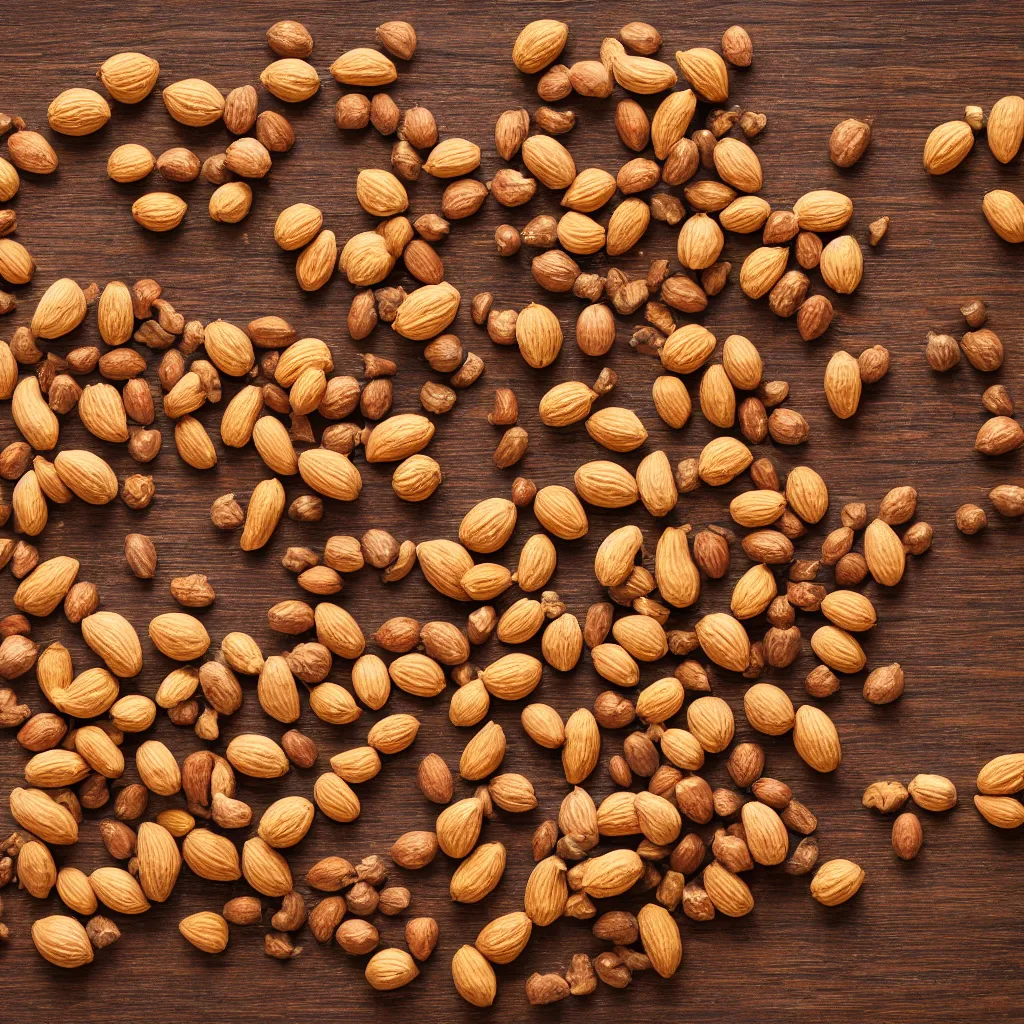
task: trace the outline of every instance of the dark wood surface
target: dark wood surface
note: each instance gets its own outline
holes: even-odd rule
[[[480,906],[452,904],[446,887],[453,865],[442,856],[424,873],[392,875],[413,890],[411,913],[436,916],[442,940],[416,983],[393,995],[376,996],[362,979],[363,962],[303,935],[304,955],[285,965],[264,957],[261,928],[234,928],[227,953],[212,959],[186,946],[175,926],[187,913],[219,906],[248,887],[203,882],[184,870],[171,900],[139,919],[118,919],[124,937],[85,970],[61,973],[38,958],[28,936],[31,920],[60,908],[7,888],[2,897],[13,940],[0,954],[5,1019],[298,1020],[396,1012],[425,1021],[676,1017],[706,1021],[939,1021],[1020,1020],[1021,836],[991,829],[970,806],[975,772],[992,755],[1021,748],[1021,554],[1018,524],[992,515],[989,530],[971,539],[956,533],[954,509],[1020,477],[1019,455],[986,461],[972,451],[983,388],[998,379],[1021,395],[1020,318],[1024,295],[1019,251],[998,241],[982,219],[981,195],[996,185],[1022,191],[1020,158],[1000,167],[981,141],[958,171],[936,180],[921,171],[921,147],[932,126],[1021,88],[1021,15],[1012,2],[901,4],[871,0],[713,4],[611,3],[225,4],[73,3],[19,3],[4,16],[0,109],[19,114],[54,140],[62,166],[51,178],[27,177],[13,205],[39,270],[0,335],[27,321],[42,288],[61,275],[87,282],[155,276],[186,317],[238,321],[273,312],[332,345],[337,373],[357,373],[363,349],[399,358],[394,410],[413,411],[428,371],[418,348],[382,326],[365,342],[352,343],[343,325],[352,288],[338,275],[316,295],[304,296],[271,233],[277,211],[298,200],[316,203],[341,241],[371,223],[354,202],[357,169],[387,165],[390,143],[372,131],[341,135],[333,125],[332,104],[341,91],[326,69],[343,49],[373,43],[373,26],[389,17],[409,17],[419,30],[420,48],[391,91],[402,108],[418,101],[434,111],[443,136],[464,135],[483,146],[482,179],[499,168],[492,127],[503,108],[538,105],[533,81],[518,74],[508,58],[517,29],[533,17],[556,15],[571,23],[567,62],[590,57],[626,21],[646,18],[662,30],[666,60],[680,47],[717,45],[723,28],[739,21],[754,37],[755,67],[731,75],[734,101],[768,115],[768,129],[756,140],[770,202],[785,208],[807,189],[835,185],[856,201],[852,231],[863,240],[872,218],[892,216],[888,238],[867,256],[863,286],[839,302],[836,325],[814,345],[730,284],[702,319],[719,337],[742,332],[759,344],[769,377],[786,379],[813,432],[802,449],[762,448],[785,469],[806,461],[822,472],[832,492],[830,515],[802,546],[812,552],[847,500],[877,501],[891,485],[913,483],[936,542],[894,591],[865,586],[881,617],[866,643],[870,664],[903,663],[907,694],[885,709],[864,703],[856,676],[826,705],[843,736],[844,764],[832,777],[817,777],[796,758],[790,739],[767,740],[768,768],[819,814],[822,857],[850,856],[868,872],[862,892],[846,906],[827,910],[810,899],[807,880],[758,869],[751,880],[758,905],[749,917],[698,925],[682,917],[684,967],[672,982],[641,974],[626,993],[606,989],[546,1011],[529,1008],[522,989],[529,972],[565,968],[573,952],[600,952],[587,923],[566,920],[536,933],[524,956],[499,972],[499,997],[491,1012],[471,1010],[453,991],[449,959],[491,917],[521,907],[533,827],[554,814],[566,789],[558,759],[523,736],[517,704],[492,707],[508,736],[506,767],[529,775],[541,800],[535,813],[487,822],[483,836],[507,844],[509,865],[499,888]],[[538,423],[536,401],[553,382],[594,378],[604,363],[620,374],[612,402],[637,409],[651,438],[625,465],[660,446],[675,460],[696,454],[712,433],[699,415],[677,433],[656,419],[649,392],[658,364],[625,345],[637,317],[620,319],[618,344],[605,361],[585,359],[572,341],[578,300],[544,297],[532,282],[526,253],[504,263],[493,253],[492,229],[556,207],[553,195],[511,212],[488,203],[481,215],[456,225],[439,252],[465,301],[454,329],[487,363],[486,375],[438,425],[430,451],[444,466],[445,484],[423,507],[404,506],[391,494],[388,466],[365,466],[363,495],[353,506],[330,505],[322,523],[306,528],[286,520],[264,552],[248,556],[208,522],[211,499],[229,490],[245,496],[266,472],[252,449],[222,451],[215,471],[198,474],[180,463],[166,430],[151,509],[53,507],[41,554],[73,553],[109,608],[126,613],[143,637],[150,617],[173,608],[167,583],[181,573],[207,572],[218,594],[202,616],[215,642],[230,629],[250,629],[269,652],[285,647],[264,625],[272,602],[303,595],[279,561],[286,546],[382,525],[400,538],[454,537],[460,516],[481,497],[506,493],[517,471],[543,484],[569,483],[578,463],[605,456],[581,427],[557,434]],[[323,89],[309,104],[287,109],[261,91],[261,107],[286,110],[299,142],[255,188],[253,214],[235,228],[210,221],[206,183],[172,187],[191,204],[183,228],[167,236],[147,235],[130,219],[131,202],[161,179],[117,187],[105,177],[105,158],[117,144],[188,145],[203,158],[227,144],[223,129],[190,130],[169,120],[157,92],[137,108],[116,107],[108,127],[84,141],[49,135],[46,105],[64,87],[92,84],[95,68],[114,51],[139,48],[161,61],[160,85],[198,75],[225,89],[254,82],[271,57],[262,33],[282,16],[298,17],[312,30]],[[322,819],[289,857],[297,879],[321,855],[384,853],[401,831],[431,827],[436,811],[415,789],[416,764],[434,750],[454,766],[469,734],[448,724],[448,694],[428,704],[396,692],[386,711],[414,710],[423,723],[415,745],[359,790],[364,813],[352,826]],[[898,863],[890,848],[889,823],[859,806],[863,787],[878,777],[909,779],[919,771],[946,773],[960,788],[960,805],[947,815],[924,814],[925,848],[915,863]],[[566,327],[566,344],[556,365],[538,374],[471,324],[468,298],[489,288],[501,307],[548,301]],[[939,377],[922,360],[923,334],[931,328],[960,333],[959,301],[981,294],[1008,351],[1003,371],[986,378],[966,366]],[[341,598],[369,634],[392,613],[462,622],[467,610],[431,592],[418,572],[390,587],[368,570],[347,582]],[[890,348],[893,368],[847,424],[833,419],[822,396],[822,370],[834,349],[860,350],[878,342]],[[599,596],[591,559],[602,536],[632,516],[652,546],[662,525],[642,512],[592,513],[589,537],[560,547],[555,586],[578,616]],[[614,100],[576,103],[581,123],[566,140],[578,165],[617,169],[628,157],[613,129]],[[490,461],[499,433],[485,421],[496,385],[515,388],[531,448],[518,470],[499,472]],[[845,173],[828,162],[827,134],[849,115],[875,117],[874,141],[864,161]],[[535,697],[568,714],[604,689],[585,657],[570,677],[548,671]],[[724,521],[736,486],[686,495],[667,523]],[[322,758],[362,741],[375,713],[344,729],[325,725],[304,708],[300,724],[320,741]],[[135,581],[121,557],[125,533],[151,534],[161,559],[153,582]],[[8,732],[0,737],[0,833],[12,827],[6,797],[27,758]],[[257,815],[278,795],[310,792],[315,772],[293,771],[276,786],[240,784]],[[65,641],[80,669],[93,662],[78,633],[59,613],[34,626],[36,639]],[[252,686],[215,749],[243,730],[284,731],[261,713]],[[81,843],[58,858],[88,871],[108,861],[91,812]],[[723,608],[744,560],[736,556],[729,580],[704,587],[699,606],[673,619],[688,627],[700,612]],[[626,269],[675,252],[675,231],[655,223]],[[716,672],[714,689],[738,711],[738,736],[746,738],[741,679]],[[766,672],[800,703],[811,656],[807,648],[791,672]],[[146,664],[137,687],[151,696],[169,665],[144,638]],[[605,766],[624,736],[608,733],[590,788],[598,800],[612,789]],[[411,189],[413,215],[437,209],[441,186],[425,177]],[[200,742],[162,717],[154,732],[182,756]],[[504,555],[511,560],[536,524],[527,511]],[[755,240],[729,237],[725,253],[736,269]],[[136,468],[123,449],[100,445],[120,476]],[[55,350],[97,341],[94,317]],[[74,415],[64,418],[62,447],[88,438]],[[383,943],[401,943],[403,919],[380,919]],[[16,688],[36,711],[45,705],[29,675]],[[7,411],[0,418],[0,446],[17,438]],[[672,659],[643,669],[644,684],[671,669]],[[722,758],[710,758],[710,780],[725,780]],[[480,665],[497,656],[497,643],[473,653]],[[6,573],[0,587],[6,611],[15,583]],[[206,407],[199,418],[215,427],[221,409]],[[803,618],[805,641],[818,617]]]

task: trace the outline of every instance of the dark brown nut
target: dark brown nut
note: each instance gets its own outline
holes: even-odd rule
[[[923,845],[923,832],[920,820],[915,813],[907,811],[901,814],[896,818],[893,824],[891,840],[894,852],[902,860],[911,860],[917,857]]]
[[[718,829],[715,834],[712,845],[712,852],[716,860],[723,864],[730,872],[737,873],[753,869],[754,865],[748,846],[744,839],[728,833],[723,829]]]
[[[832,131],[829,142],[829,152],[831,160],[837,167],[846,168],[853,166],[864,154],[871,140],[871,122],[850,118],[840,122]]]
[[[677,197],[664,193],[655,193],[650,200],[651,215],[654,219],[674,226],[680,223],[685,215],[685,210],[682,203]]]
[[[491,293],[487,292],[482,292],[474,295],[471,304],[471,316],[475,324],[481,326],[487,321],[493,302],[493,297]]]
[[[767,115],[758,112],[748,111],[744,111],[741,115],[739,121],[739,125],[744,134],[748,138],[753,138],[762,132],[767,125]]]
[[[528,246],[537,248],[550,249],[557,242],[557,223],[554,217],[547,215],[540,215],[531,219],[522,230],[521,234],[523,243]]]
[[[605,602],[600,602],[591,605],[588,609],[585,620],[583,635],[587,646],[592,648],[604,642],[610,630],[614,611],[612,604]]]
[[[137,510],[146,508],[151,502],[155,494],[155,486],[152,476],[140,474],[131,474],[124,479],[121,490],[121,499],[131,508]]]
[[[780,595],[772,600],[767,613],[767,617],[772,626],[779,628],[787,628],[793,625],[795,620],[795,612],[787,597]]]
[[[958,508],[955,518],[957,529],[965,535],[973,535],[984,529],[988,523],[986,513],[979,506],[969,503],[965,503]]]
[[[867,524],[868,519],[866,505],[861,502],[855,502],[844,505],[841,510],[841,519],[842,525],[853,530],[862,530]]]
[[[693,558],[697,565],[709,578],[720,579],[728,573],[730,562],[730,552],[729,545],[726,539],[720,535],[707,530],[702,530],[693,538],[692,547]]]
[[[788,667],[796,658],[799,653],[801,636],[798,627],[792,626],[784,629],[773,627],[766,631],[763,641],[764,656],[767,663],[773,667],[780,668]]]
[[[337,127],[342,130],[356,130],[364,128],[369,124],[371,104],[367,97],[359,93],[349,93],[341,96],[337,101],[335,107],[335,122]]]
[[[525,455],[528,447],[529,437],[527,431],[521,427],[515,426],[508,429],[503,436],[494,452],[493,459],[497,468],[506,469],[518,463]]]
[[[639,937],[639,929],[636,917],[628,911],[610,911],[603,914],[594,922],[592,929],[594,936],[601,940],[610,942],[617,945],[629,945],[635,943]]]
[[[890,703],[900,697],[904,691],[904,673],[898,662],[877,668],[868,674],[863,686],[863,697],[870,703],[878,705]]]
[[[784,870],[788,875],[798,876],[808,874],[814,867],[818,858],[819,849],[817,841],[811,836],[800,841],[784,865]]]
[[[884,522],[893,526],[908,522],[915,515],[918,495],[915,488],[906,485],[893,488],[882,498],[879,508],[879,518]]]
[[[713,794],[710,785],[701,776],[693,775],[680,780],[677,784],[674,791],[675,801],[681,812],[688,818],[700,824],[704,824],[709,821],[715,811]]]
[[[632,972],[619,956],[612,952],[608,951],[598,955],[593,962],[595,972],[600,980],[612,988],[623,989],[629,985],[632,979]]]
[[[868,234],[869,244],[873,247],[878,245],[886,235],[890,222],[890,217],[886,216],[882,216],[870,222],[868,229]]]
[[[468,352],[464,364],[448,379],[453,388],[465,388],[471,386],[485,372],[485,365],[483,360],[473,352]]]
[[[791,316],[803,307],[805,298],[810,284],[809,278],[800,270],[790,270],[781,277],[769,294],[768,300],[770,309],[778,316],[785,318]]]
[[[804,301],[797,311],[797,325],[801,338],[805,341],[812,341],[823,335],[828,330],[834,315],[834,310],[832,304],[828,298],[822,295],[814,295]]]
[[[604,691],[595,698],[594,705],[594,714],[600,726],[611,729],[625,728],[635,720],[636,714],[634,704],[623,696],[613,691]]]
[[[796,445],[804,443],[810,435],[810,427],[806,420],[799,412],[788,408],[776,407],[768,418],[768,430],[776,444],[791,445]]]
[[[546,102],[556,102],[567,97],[572,90],[572,84],[568,67],[562,64],[556,64],[549,68],[540,78],[537,83],[537,95]]]
[[[971,364],[980,371],[987,372],[994,372],[1002,365],[1004,357],[1004,349],[999,337],[991,330],[987,328],[981,328],[975,331],[965,333],[961,340],[961,347]]]
[[[764,245],[773,245],[786,244],[796,237],[799,231],[798,219],[792,210],[773,210],[766,220],[762,235],[762,241]]]
[[[685,886],[683,894],[683,912],[689,918],[696,921],[707,921],[713,919],[715,915],[715,907],[705,889],[698,882],[692,881]]]
[[[986,389],[982,396],[982,406],[993,415],[1011,417],[1014,413],[1014,404],[1010,393],[1004,385],[994,385]],[[51,389],[51,404],[52,402],[52,387]]]
[[[648,778],[652,776],[659,766],[659,757],[657,749],[649,737],[644,732],[635,732],[627,736],[623,745],[624,756],[632,772],[643,778]]]
[[[751,786],[762,774],[765,762],[764,750],[759,744],[751,742],[744,742],[734,747],[727,762],[727,771],[737,786],[744,788]]]
[[[697,661],[687,658],[676,667],[673,674],[683,684],[685,691],[703,693],[710,692],[710,681],[706,669]]]
[[[115,798],[114,812],[117,819],[125,821],[135,821],[144,815],[148,807],[149,791],[146,787],[138,783],[132,783],[120,790]]]
[[[785,401],[789,393],[789,384],[785,381],[776,380],[772,381],[762,382],[756,391],[757,396],[764,404],[766,408],[773,408]]]
[[[974,298],[969,300],[960,306],[960,310],[968,324],[972,329],[977,329],[983,326],[987,319],[987,309],[984,301],[978,298]]]
[[[98,950],[106,948],[119,940],[121,934],[115,923],[108,918],[101,915],[95,915],[85,925],[87,935],[92,946]]]
[[[650,138],[650,122],[643,108],[632,98],[622,100],[617,104],[615,118],[616,129],[623,143],[630,149],[639,152],[646,148]]]
[[[429,959],[438,941],[439,933],[437,922],[432,917],[421,917],[409,920],[405,927],[405,938],[410,951],[417,960],[422,961]]]
[[[1024,515],[1024,487],[1013,485],[999,485],[989,492],[989,497],[998,512],[1002,515],[1010,517],[1018,517]],[[906,535],[903,540],[906,546]],[[925,524],[915,524],[920,526]]]
[[[104,819],[100,822],[99,829],[101,838],[110,856],[117,860],[127,860],[134,854],[136,847],[136,836],[134,830],[122,821],[114,819]]]
[[[822,698],[830,696],[839,690],[840,684],[836,675],[826,665],[819,665],[808,674],[805,680],[805,687],[809,695],[816,698]]]
[[[497,252],[500,257],[509,257],[515,255],[521,247],[521,239],[518,231],[512,224],[502,224],[495,230],[494,237]]]
[[[463,219],[473,215],[480,209],[487,197],[488,191],[484,183],[473,179],[466,178],[454,182],[447,187],[442,195],[441,206],[441,213],[447,220]]]
[[[296,729],[290,729],[281,738],[281,745],[289,759],[297,767],[305,769],[313,767],[318,759],[319,752],[315,741],[305,734]]]
[[[409,889],[399,886],[390,886],[381,890],[377,909],[382,913],[388,916],[396,916],[409,907],[411,896]]]
[[[125,536],[124,547],[125,558],[131,570],[138,579],[151,579],[155,574],[157,559],[156,549],[151,538],[142,534],[132,533]]]
[[[900,809],[906,802],[909,797],[909,793],[906,787],[898,781],[892,780],[881,780],[870,784],[865,790],[862,799],[862,805],[866,808],[876,810],[883,814],[891,813]]]
[[[509,309],[500,311],[491,309],[487,317],[487,332],[491,340],[496,344],[509,345],[515,344],[515,332],[518,313],[514,310]]]
[[[628,788],[632,785],[633,775],[628,763],[624,757],[620,755],[615,755],[609,760],[608,767],[609,775],[614,783],[621,788]]]
[[[555,848],[559,836],[557,822],[550,819],[541,823],[533,833],[532,842],[532,852],[534,861],[538,862],[551,855]]]
[[[438,135],[436,122],[432,113],[425,107],[415,106],[404,111],[398,130],[399,138],[418,149],[430,148],[436,143]]]
[[[808,270],[815,269],[819,265],[823,246],[821,239],[815,232],[802,231],[796,236],[795,253],[797,261],[803,269]]]
[[[854,532],[850,527],[842,526],[828,534],[822,543],[821,552],[821,563],[828,566],[836,564],[840,558],[849,552],[854,540]]]

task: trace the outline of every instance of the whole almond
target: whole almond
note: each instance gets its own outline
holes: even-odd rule
[[[834,859],[821,864],[811,882],[811,894],[820,903],[826,906],[834,906],[845,902],[854,896],[863,883],[865,873],[860,866],[848,860]]]
[[[520,32],[513,46],[512,59],[517,68],[525,74],[532,74],[541,70],[554,61],[564,48],[568,34],[568,27],[565,23],[550,19],[542,19],[528,23]]]
[[[960,164],[970,152],[974,144],[974,132],[965,121],[955,120],[941,124],[932,130],[925,143],[923,154],[923,162],[926,172],[935,175],[946,174]]]
[[[986,127],[988,144],[992,153],[1001,164],[1009,163],[1016,155],[1024,138],[1024,97],[1012,95],[1003,97],[994,104],[989,114]]]

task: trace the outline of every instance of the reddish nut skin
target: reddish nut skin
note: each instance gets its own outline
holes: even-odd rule
[[[923,833],[921,823],[916,814],[908,811],[899,815],[894,822],[892,832],[892,844],[894,852],[901,860],[911,860],[917,857],[923,845]]]

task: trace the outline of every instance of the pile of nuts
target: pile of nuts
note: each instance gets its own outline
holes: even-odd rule
[[[781,474],[757,444],[803,445],[811,429],[746,336],[717,337],[692,318],[727,286],[726,235],[762,234],[738,272],[740,289],[815,341],[834,321],[832,299],[810,290],[813,269],[834,294],[854,293],[865,271],[861,244],[847,231],[855,204],[838,190],[814,189],[783,210],[762,199],[763,170],[750,140],[767,127],[766,114],[729,107],[730,71],[751,65],[754,44],[739,25],[726,29],[719,47],[676,52],[676,68],[655,58],[663,38],[650,24],[629,23],[591,59],[559,65],[569,26],[541,19],[519,32],[511,57],[548,105],[574,94],[605,99],[620,86],[615,127],[633,156],[616,173],[577,166],[558,136],[573,130],[576,113],[544,106],[505,111],[495,124],[495,151],[508,164],[486,184],[474,178],[482,150],[466,138],[441,139],[431,111],[354,90],[337,99],[335,124],[395,136],[390,168],[359,171],[356,199],[380,224],[339,244],[315,205],[299,202],[278,213],[273,234],[306,292],[322,288],[338,269],[355,289],[346,321],[353,342],[387,323],[449,381],[424,383],[420,412],[392,412],[394,361],[367,353],[361,375],[335,374],[335,351],[274,315],[247,323],[185,321],[154,279],[86,286],[56,279],[0,352],[0,392],[23,439],[0,452],[0,476],[17,482],[1,516],[28,539],[0,538],[0,561],[21,581],[0,630],[0,678],[14,682],[33,672],[48,710],[35,711],[25,694],[0,688],[0,722],[30,754],[23,783],[6,794],[19,829],[0,848],[0,888],[14,880],[37,900],[55,891],[69,912],[37,919],[31,936],[41,956],[61,967],[80,967],[121,934],[99,908],[134,916],[171,897],[182,866],[213,883],[244,879],[255,893],[182,919],[181,936],[207,954],[223,952],[234,928],[260,924],[273,899],[264,950],[279,960],[299,956],[298,931],[362,957],[368,985],[387,991],[413,982],[440,939],[433,917],[408,918],[404,947],[382,943],[372,915],[401,916],[414,899],[380,854],[324,857],[304,874],[313,906],[297,890],[288,854],[321,816],[345,824],[360,816],[359,788],[415,743],[421,722],[412,713],[386,714],[362,734],[361,714],[386,708],[392,688],[430,701],[449,690],[451,725],[476,730],[463,746],[457,772],[475,791],[457,800],[451,767],[435,752],[419,761],[418,788],[439,809],[433,828],[388,836],[390,862],[407,873],[449,857],[451,899],[476,904],[496,889],[514,852],[483,839],[488,819],[533,811],[541,802],[529,778],[505,765],[508,743],[490,702],[520,702],[522,732],[540,747],[559,751],[568,791],[531,837],[533,866],[520,910],[495,918],[451,956],[454,989],[475,1007],[494,1003],[500,966],[520,956],[533,932],[566,916],[589,921],[609,950],[528,979],[525,994],[535,1005],[629,984],[638,971],[672,977],[684,956],[680,922],[749,914],[755,867],[810,875],[810,896],[831,907],[856,895],[865,871],[841,855],[819,862],[818,819],[783,780],[766,775],[766,751],[756,742],[734,744],[734,709],[714,688],[746,679],[742,713],[756,733],[791,737],[798,756],[816,773],[836,772],[844,756],[839,731],[821,704],[870,662],[861,641],[879,622],[862,581],[893,588],[933,540],[910,485],[841,508],[840,527],[804,541],[830,510],[829,485],[809,464]],[[171,605],[147,624],[150,644],[176,663],[149,698],[131,685],[144,669],[143,641],[126,614],[106,608],[72,556],[42,558],[31,540],[45,533],[52,504],[148,506],[157,491],[153,475],[118,476],[90,449],[60,449],[61,418],[76,412],[89,434],[149,464],[162,449],[161,415],[185,464],[202,472],[218,464],[218,444],[194,413],[227,397],[219,424],[221,447],[254,450],[268,472],[242,503],[230,492],[211,501],[210,520],[249,553],[270,545],[283,516],[308,524],[363,492],[359,460],[392,465],[391,487],[401,502],[424,502],[444,483],[442,468],[428,453],[436,422],[484,372],[484,361],[449,331],[463,301],[434,246],[490,199],[513,211],[543,187],[566,209],[495,231],[499,257],[535,248],[530,271],[540,289],[583,299],[574,337],[583,354],[600,360],[614,346],[618,317],[644,312],[629,344],[661,365],[651,384],[652,409],[671,429],[682,430],[694,410],[685,378],[699,372],[698,411],[721,432],[691,458],[650,451],[632,474],[614,457],[641,448],[649,434],[636,410],[601,403],[618,385],[607,366],[594,381],[561,381],[538,399],[540,423],[553,432],[578,424],[609,457],[582,463],[569,481],[538,487],[526,476],[472,505],[451,537],[397,539],[383,527],[282,553],[302,594],[270,606],[266,620],[285,650],[267,654],[245,630],[213,640],[196,614],[217,598],[203,572],[170,580]],[[210,217],[234,224],[251,212],[251,187],[296,140],[294,129],[246,84],[225,95],[204,80],[186,79],[162,90],[167,112],[189,127],[222,123],[238,139],[204,161],[185,148],[153,157],[142,145],[119,146],[107,163],[114,181],[138,181],[155,169],[171,182],[210,181]],[[472,610],[427,623],[397,613],[366,635],[367,611],[338,604],[345,577],[371,566],[395,584],[417,569],[436,592]],[[491,293],[471,298],[472,321],[536,370],[554,364],[564,344],[563,324],[545,304],[496,309]],[[312,715],[361,739],[335,753],[306,796],[282,796],[255,821],[243,785],[318,765],[319,746],[298,728],[307,702]],[[259,79],[281,101],[305,102],[321,88],[309,32],[289,20],[266,33],[276,59]],[[561,552],[591,531],[586,507],[623,510],[623,523],[600,540],[592,570],[607,599],[573,609],[572,594],[551,589]],[[879,345],[829,358],[822,391],[833,416],[847,420],[889,368],[889,352]],[[964,308],[967,335],[930,335],[926,355],[934,370],[950,370],[963,352],[978,370],[998,369],[1003,349],[979,300]],[[1024,754],[1007,754],[981,769],[977,810],[1000,828],[1023,823]],[[864,793],[864,806],[892,814],[911,799],[924,811],[950,811],[958,794],[943,775],[920,774],[909,784],[879,780]],[[674,273],[669,258],[653,258],[646,274],[584,271],[575,258],[624,255],[640,243],[652,218],[680,225]],[[15,196],[21,170],[47,174],[59,161],[49,142],[18,119],[7,119],[9,163],[0,157],[0,201]],[[610,687],[567,717],[531,698],[547,674],[573,672],[584,660]],[[161,67],[145,54],[121,53],[104,62],[97,76],[115,101],[136,104],[154,89]],[[727,485],[749,473],[750,484],[727,504],[731,526],[658,525],[693,490]],[[68,136],[94,133],[112,114],[99,92],[72,87],[50,104],[49,127]],[[329,70],[341,85],[369,91],[393,83],[399,71],[386,53],[362,46],[340,55]],[[493,458],[501,471],[517,466],[529,448],[514,390],[498,387],[488,421],[503,430]],[[1024,443],[1007,391],[989,388],[977,450],[998,455]],[[980,124],[954,122],[932,132],[924,166],[942,174],[964,158]],[[96,659],[77,671],[65,646],[32,640],[33,622],[62,609]],[[87,871],[55,857],[112,801],[98,828],[112,862]],[[131,214],[145,230],[173,231],[188,209],[173,192],[148,192]],[[837,125],[826,148],[835,166],[849,168],[869,149],[871,121],[850,118]],[[243,704],[247,679],[281,736],[238,732],[219,749],[222,729]],[[804,646],[803,617],[818,664],[806,677],[799,707],[778,682],[758,681],[765,669],[788,670]],[[125,758],[125,739],[153,730],[161,711],[206,744],[184,758],[150,734]],[[904,694],[904,670],[898,663],[873,666],[861,684],[865,702],[885,706]],[[422,173],[449,181],[438,212],[408,219],[408,184]],[[724,607],[687,619],[709,581],[725,578],[735,555],[749,562]],[[602,731],[629,730],[606,769],[617,789],[597,804],[585,786],[600,764]],[[149,535],[125,536],[124,560],[139,580],[157,576],[160,552]],[[0,237],[0,276],[17,287],[31,281],[35,264],[20,242]],[[377,40],[401,62],[414,58],[417,33],[404,21],[379,26]],[[920,819],[904,811],[892,828],[894,854],[911,860],[924,842]],[[46,347],[83,325],[93,308],[103,346]],[[1024,489],[1003,484],[990,495],[1000,513],[1024,514]],[[720,753],[734,785],[712,788],[701,772]],[[514,558],[506,550],[522,515],[538,524]],[[968,534],[985,526],[984,511],[964,505],[956,522]],[[511,649],[479,667],[472,650],[494,638]],[[637,911],[601,911],[601,899],[635,894]],[[146,378],[148,349],[159,355],[160,406]],[[884,238],[890,219],[880,215],[866,229],[872,248]],[[988,119],[992,143],[1007,113],[999,103]],[[385,283],[400,262],[415,288]],[[665,94],[652,116],[633,98]],[[709,106],[704,127],[690,132],[699,101]],[[0,236],[16,229],[13,212],[0,211]],[[514,649],[539,638],[542,658]],[[309,489],[287,502],[289,477]],[[352,689],[328,677],[343,664]],[[619,196],[605,224],[593,216]],[[140,781],[110,789],[130,769]],[[18,302],[0,292],[0,314]]]

